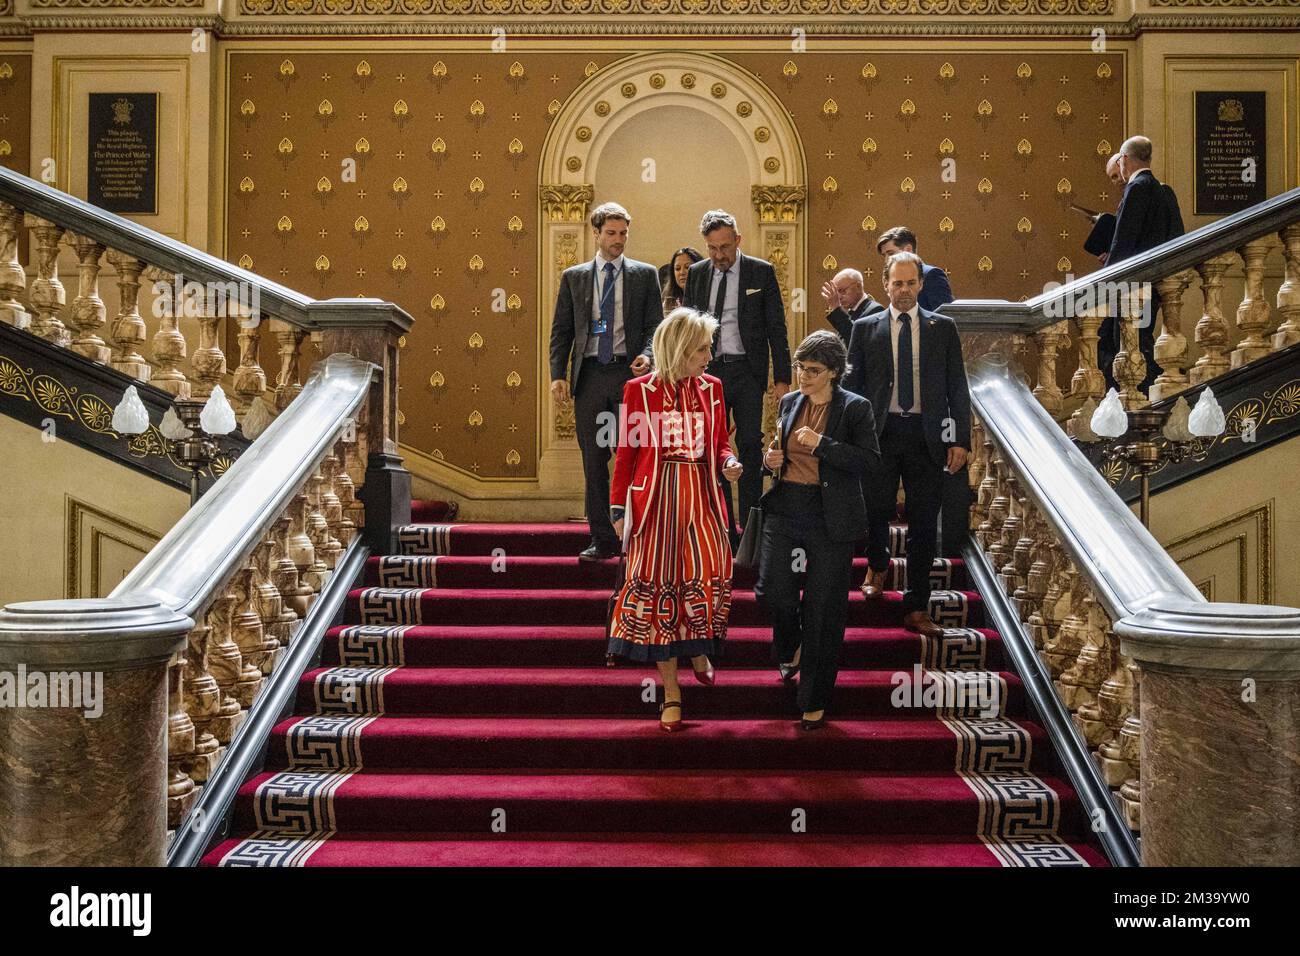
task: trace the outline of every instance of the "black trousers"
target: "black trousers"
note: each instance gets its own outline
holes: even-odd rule
[[[864,485],[868,490],[868,562],[873,571],[887,570],[889,562],[889,524],[896,514],[897,489],[901,477],[905,498],[905,516],[908,524],[907,537],[908,588],[903,599],[903,611],[928,610],[931,587],[930,572],[936,553],[937,527],[945,472],[930,456],[920,415],[902,416],[888,413],[880,439],[881,459],[879,466],[867,476]]]
[[[754,591],[758,603],[769,613],[773,627],[772,662],[789,663],[801,646],[798,705],[803,713],[825,709],[829,704],[837,676],[846,623],[849,590],[855,541],[832,541],[823,516],[820,487],[783,484],[775,489],[765,503],[759,572]],[[801,597],[797,573],[807,567]]]
[[[969,515],[973,497],[969,484],[969,473],[966,465],[955,474],[943,474],[940,534],[940,556],[952,558],[961,556],[961,549],[969,532]]]
[[[1119,387],[1113,372],[1113,362],[1121,347],[1120,320],[1114,316],[1107,316],[1099,326],[1098,365],[1104,375],[1107,389]],[[1160,303],[1160,296],[1152,291],[1149,308],[1149,320],[1139,328],[1139,347],[1146,361],[1146,374],[1139,388],[1145,394],[1161,371],[1154,358],[1155,326]]]
[[[607,550],[615,549],[620,545],[609,516],[610,500],[610,480],[608,464],[615,445],[597,438],[617,439],[618,417],[624,385],[632,376],[627,359],[619,359],[605,366],[593,357],[584,358],[574,401],[576,436],[581,452],[585,484],[585,507],[593,543]]]
[[[764,387],[758,383],[746,360],[726,362],[716,359],[709,366],[709,372],[721,380],[730,423],[735,421],[735,454],[743,466],[742,476],[737,483],[739,487],[739,512],[733,504],[733,496],[729,481],[723,484],[723,495],[728,511],[730,529],[743,528],[752,507],[757,507],[762,493],[762,423]]]

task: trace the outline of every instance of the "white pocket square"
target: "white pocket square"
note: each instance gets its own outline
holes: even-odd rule
[[[760,288],[754,288],[752,289],[746,289],[746,295],[750,295],[761,292],[763,290]]]

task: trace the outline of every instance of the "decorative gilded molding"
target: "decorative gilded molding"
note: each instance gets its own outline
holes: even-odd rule
[[[140,549],[142,558],[161,538],[161,533],[97,508],[66,494],[65,533],[65,597],[69,599],[107,596],[99,593],[103,588],[99,587],[100,569],[99,538],[107,538],[125,546]],[[82,538],[88,519],[94,519],[96,523],[109,525],[120,532],[128,533],[137,537],[135,541],[106,532],[100,527],[91,527],[90,558],[91,563],[89,588],[82,588]]]
[[[1254,531],[1256,556],[1258,571],[1258,603],[1270,604],[1273,600],[1273,552],[1274,498],[1253,507],[1236,513],[1173,539],[1163,546],[1179,564],[1229,544],[1237,543],[1239,554],[1239,599],[1246,602],[1248,593],[1247,561],[1245,552],[1249,529]],[[1251,526],[1233,537],[1216,540],[1188,553],[1176,554],[1177,549],[1204,541],[1236,525],[1248,522]]]
[[[176,9],[203,8],[206,0],[29,0],[30,7],[36,9],[92,9],[115,8],[155,8]]]
[[[549,222],[581,222],[586,219],[588,207],[594,197],[594,186],[590,184],[575,185],[553,184],[545,184],[539,187],[539,193],[544,215]]]
[[[240,0],[240,12],[249,15],[298,16],[383,15],[466,16],[532,15],[537,16],[598,16],[613,13],[609,0]],[[911,0],[908,13],[920,16],[1006,16],[1107,15],[1113,12],[1114,0]],[[624,0],[617,12],[619,16],[751,16],[764,17],[787,16],[791,13],[789,0]],[[818,13],[822,16],[884,16],[897,14],[897,0],[819,0]]]
[[[797,220],[806,200],[806,187],[802,185],[776,185],[756,185],[751,187],[751,198],[761,223],[793,223]]]
[[[1289,7],[1295,5],[1295,0],[1151,0],[1152,6],[1158,7],[1199,8],[1237,7]]]

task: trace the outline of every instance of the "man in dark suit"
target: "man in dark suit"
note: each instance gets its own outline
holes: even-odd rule
[[[842,270],[832,279],[823,284],[822,293],[828,312],[826,318],[847,347],[851,333],[853,322],[869,314],[882,310],[886,307],[865,292],[862,273],[855,269],[847,268]]]
[[[1110,246],[1114,236],[1116,217],[1111,213],[1095,213],[1090,217],[1093,227],[1084,243],[1084,249],[1091,254],[1097,256],[1102,265],[1106,263]],[[1116,153],[1111,156],[1106,165],[1106,175],[1122,192],[1125,182],[1119,170],[1120,154]]]
[[[922,263],[922,288],[919,306],[923,309],[931,312],[938,311],[941,307],[954,299],[945,271],[939,267]],[[877,252],[885,259],[899,252],[916,253],[916,236],[912,230],[904,226],[897,226],[883,232],[877,242]]]
[[[1152,142],[1144,136],[1132,136],[1123,143],[1120,151],[1119,172],[1127,183],[1116,216],[1115,230],[1105,261],[1109,267],[1185,234],[1177,198],[1172,189],[1158,181],[1150,169]],[[1139,388],[1145,393],[1160,371],[1154,360],[1154,318],[1159,307],[1159,297],[1153,290],[1144,299],[1143,317],[1139,327],[1139,346],[1146,362],[1146,375]],[[1104,320],[1099,329],[1099,364],[1109,387],[1118,388],[1113,372],[1113,363],[1121,344],[1120,323],[1114,315]]]
[[[776,275],[771,263],[742,253],[735,218],[721,209],[704,213],[700,229],[706,243],[708,258],[695,264],[689,269],[683,304],[714,315],[720,323],[713,342],[713,358],[707,370],[721,380],[728,414],[734,418],[736,450],[744,469],[739,482],[739,515],[735,511],[730,486],[724,486],[724,498],[728,506],[733,547],[737,540],[736,527],[745,525],[751,508],[757,506],[762,492],[762,418],[764,393],[767,387],[770,350],[774,399],[778,399],[790,389],[791,365],[783,302]]]
[[[900,476],[904,487],[907,534],[908,589],[903,600],[905,628],[934,637],[943,631],[929,616],[930,572],[936,552],[936,527],[945,472],[956,474],[965,465],[970,449],[970,399],[957,329],[952,320],[919,308],[922,261],[913,253],[896,253],[886,261],[884,281],[890,308],[857,321],[853,328],[845,387],[869,399],[875,409],[881,456],[880,468],[863,482],[868,494],[868,574],[862,590],[868,599],[880,598],[889,561],[889,521],[894,517]]]
[[[619,554],[620,544],[609,517],[609,484],[608,463],[612,448],[598,437],[613,434],[617,429],[601,428],[603,422],[616,421],[626,380],[650,370],[652,336],[663,315],[657,267],[623,256],[631,215],[617,203],[605,203],[594,210],[590,218],[598,251],[594,260],[568,268],[562,275],[551,332],[550,359],[552,398],[558,403],[573,398],[576,433],[583,461],[586,512],[592,538],[590,546],[578,556],[584,560],[598,560]]]

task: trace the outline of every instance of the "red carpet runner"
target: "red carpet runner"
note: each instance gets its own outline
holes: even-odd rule
[[[204,865],[842,865],[1057,866],[1105,865],[1075,794],[1064,779],[1042,729],[1028,718],[1021,682],[1007,671],[998,634],[984,628],[980,597],[969,590],[961,561],[936,562],[933,614],[946,628],[943,640],[927,641],[902,629],[899,593],[869,605],[855,590],[830,727],[808,735],[799,729],[793,689],[782,686],[768,660],[770,632],[752,594],[754,571],[738,571],[726,651],[712,688],[683,675],[686,731],[671,736],[658,730],[652,666],[603,667],[603,618],[617,563],[583,564],[575,556],[588,542],[584,525],[422,524],[402,529],[402,555],[371,559],[364,587],[350,594],[346,624],[329,632],[321,667],[302,676],[295,715],[274,728],[266,771],[245,784],[237,797],[233,837],[207,854]],[[906,559],[895,562],[890,587],[904,584]]]

